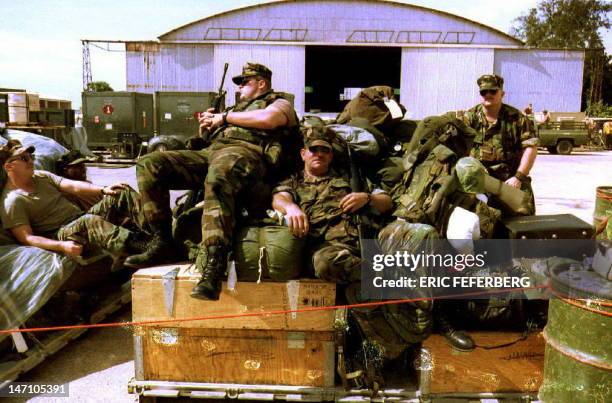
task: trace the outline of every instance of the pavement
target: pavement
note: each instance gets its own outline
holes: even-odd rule
[[[54,382],[69,383],[71,397],[52,399],[39,397],[28,400],[11,400],[16,401],[47,402],[134,402],[134,396],[127,393],[127,383],[134,373],[132,334],[123,328],[105,328],[90,331],[28,373],[21,377],[19,381],[38,382]],[[533,186],[536,197],[537,214],[548,214],[571,213],[592,224],[596,187],[604,185],[612,186],[612,151],[600,151],[576,152],[568,156],[550,155],[544,150],[539,155],[532,172]],[[121,181],[126,182],[136,188],[135,168],[94,167],[89,169],[89,175],[94,183],[106,185]],[[132,315],[127,307],[109,320],[118,322],[129,321]],[[173,192],[173,197],[179,196],[180,192]]]

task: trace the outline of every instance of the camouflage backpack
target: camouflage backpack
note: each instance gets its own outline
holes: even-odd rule
[[[457,190],[458,183],[454,173],[453,168],[458,159],[468,155],[471,148],[472,141],[476,133],[455,117],[453,112],[445,115],[429,117],[420,122],[402,160],[404,172],[402,178],[392,189],[392,196],[398,207],[394,213],[396,217],[403,218],[409,222],[429,224],[435,227],[442,233],[444,214],[448,207],[448,196]]]

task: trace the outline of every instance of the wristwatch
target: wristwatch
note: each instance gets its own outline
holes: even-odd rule
[[[222,117],[223,125],[227,125],[228,124],[227,119],[227,118],[229,111],[226,111],[222,113]]]
[[[514,176],[515,177],[519,180],[519,181],[524,182],[528,181],[528,176],[523,173],[517,170]]]
[[[366,192],[365,191],[367,198],[367,200],[365,206],[371,205],[370,204],[372,199],[372,195],[370,193]]]

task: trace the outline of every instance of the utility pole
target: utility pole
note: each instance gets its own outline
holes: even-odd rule
[[[85,40],[82,40],[82,70],[83,90],[87,90],[88,86],[92,81],[92,74],[91,69],[90,56],[89,41]]]

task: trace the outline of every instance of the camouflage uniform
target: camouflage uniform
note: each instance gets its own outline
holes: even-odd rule
[[[286,192],[290,194],[295,202],[307,216],[310,224],[307,242],[308,247],[313,255],[312,263],[316,277],[329,281],[346,283],[360,280],[360,265],[358,233],[355,214],[348,214],[343,212],[339,205],[341,199],[352,191],[348,180],[331,171],[326,177],[306,177],[304,171],[282,182],[273,189],[273,193]]]
[[[532,124],[528,117],[515,108],[502,103],[498,118],[494,123],[489,123],[486,118],[483,105],[478,104],[466,112],[462,117],[465,123],[477,131],[473,147],[469,155],[481,161],[487,169],[490,175],[500,180],[505,181],[516,174],[525,147],[538,146],[538,140]],[[503,78],[496,76],[487,75],[480,78],[478,83],[483,90],[486,86],[486,82],[480,82],[487,79],[502,81],[498,88],[503,87]],[[528,176],[526,180],[522,181],[521,189],[533,196],[533,191],[531,187],[531,180]],[[529,210],[535,214],[535,206],[533,198]],[[493,203],[494,207],[499,206]]]
[[[57,239],[63,241],[70,240],[94,249],[101,249],[107,251],[114,257],[126,256],[128,252],[128,237],[136,231],[140,231],[144,222],[140,209],[140,196],[131,187],[121,191],[116,195],[105,195],[100,202],[90,208],[85,214],[61,227],[57,233]]]
[[[154,231],[169,236],[171,229],[170,190],[196,189],[204,187],[204,204],[202,220],[202,241],[200,246],[223,245],[230,245],[235,222],[236,198],[241,191],[255,185],[266,173],[266,162],[272,165],[276,164],[280,156],[280,139],[291,134],[288,128],[269,130],[248,129],[236,126],[228,125],[217,130],[212,137],[212,145],[200,151],[180,151],[156,152],[145,156],[138,161],[136,169],[138,184],[143,203],[143,213],[148,223]],[[273,92],[269,92],[251,101],[239,103],[232,111],[249,111],[263,109],[283,96]]]

